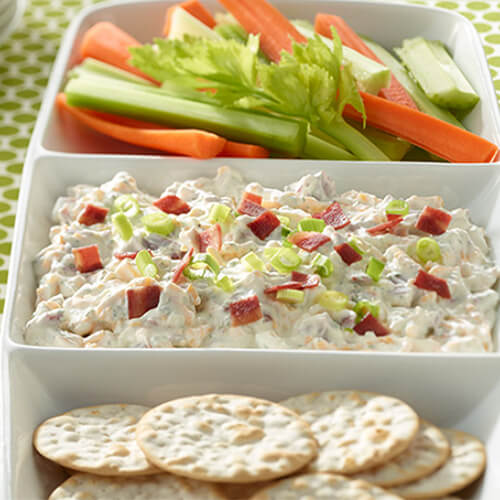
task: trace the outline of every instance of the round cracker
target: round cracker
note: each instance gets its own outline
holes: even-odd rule
[[[274,482],[270,481],[260,481],[262,482],[246,483],[218,483],[217,488],[218,490],[226,500],[247,500],[261,490]]]
[[[304,500],[317,499],[340,500],[402,500],[401,498],[393,494],[387,492],[362,480],[351,479],[343,476],[326,473],[312,473],[292,477],[278,481],[269,486],[252,496],[250,500]]]
[[[317,455],[317,444],[307,423],[293,412],[275,403],[245,396],[212,394],[178,399],[163,404],[147,412],[137,426],[137,437],[139,444],[150,461],[159,467],[170,472],[195,479],[223,482],[247,482],[267,480],[283,476],[300,469]]]
[[[394,488],[392,491],[408,499],[425,499],[444,496],[462,489],[478,478],[484,470],[486,463],[486,456],[483,444],[476,438],[462,431],[442,429],[444,434],[450,443],[451,449],[450,456],[443,466],[428,476],[414,482]]]
[[[419,421],[417,414],[406,404],[395,398],[371,393],[354,391],[334,391],[329,392],[305,394],[285,400],[281,404],[300,414],[310,425],[320,447],[318,456],[309,466],[310,471],[350,474],[366,470],[386,462],[404,451],[410,444],[418,431]]]
[[[135,438],[136,424],[149,408],[144,406],[123,404],[108,404],[76,409],[49,419],[42,423],[35,432],[33,440],[34,445],[41,455],[65,467],[78,471],[109,476],[127,476],[155,474],[162,472],[147,461]]]
[[[431,473],[440,467],[446,460],[450,453],[450,446],[446,438],[439,428],[421,419],[418,433],[408,448],[402,453],[385,464],[361,473],[356,474],[356,478],[364,479],[369,482],[382,487],[396,486],[417,480]]]
[[[50,495],[49,500],[81,500],[85,499],[114,500],[147,500],[170,499],[195,500],[223,500],[222,496],[218,494],[215,488],[209,484],[165,474],[141,477],[125,478],[96,476],[91,474],[79,473],[66,480]]]

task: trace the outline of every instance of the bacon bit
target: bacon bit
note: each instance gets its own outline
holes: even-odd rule
[[[140,252],[136,251],[138,252],[132,252],[116,253],[115,252],[114,257],[119,260],[130,259],[135,259],[137,255]],[[149,253],[152,257],[153,255],[151,251],[151,250],[148,250]]]
[[[247,192],[245,191],[242,196],[242,201],[244,200],[248,200],[259,205],[262,205],[262,200],[263,200],[262,196],[249,192]]]
[[[320,219],[322,219],[322,216],[323,212],[318,212],[320,213],[314,213],[310,216],[313,218]]]
[[[78,219],[78,223],[89,226],[98,223],[103,223],[109,211],[107,208],[97,206],[89,203],[85,207],[79,215]]]
[[[435,235],[443,234],[446,230],[452,218],[452,216],[442,210],[427,206],[426,206],[422,212],[416,224],[416,228],[422,231]]]
[[[98,245],[92,245],[78,248],[72,250],[75,260],[75,264],[77,269],[80,273],[84,273],[94,271],[103,268],[99,252]]]
[[[386,336],[391,332],[375,318],[371,313],[367,313],[359,323],[355,325],[353,329],[357,334],[362,335],[370,331],[374,332],[377,337]]]
[[[231,326],[236,327],[251,323],[260,320],[263,316],[258,297],[255,295],[229,304],[229,308],[231,316]]]
[[[403,220],[403,217],[399,216],[392,219],[387,222],[379,224],[373,227],[367,229],[367,232],[371,235],[377,235],[387,233],[391,233],[394,228]]]
[[[335,201],[325,210],[320,214],[320,218],[324,220],[327,225],[333,226],[336,231],[343,228],[350,224],[350,221],[344,213],[339,203]]]
[[[252,201],[248,199],[242,199],[237,209],[238,213],[252,216],[256,217],[267,211],[266,209],[259,204]]]
[[[303,231],[301,232],[294,233],[289,236],[288,241],[294,244],[300,248],[308,252],[312,252],[321,246],[331,241],[329,237],[321,233],[310,231]]]
[[[172,279],[173,283],[178,283],[183,275],[183,273],[184,269],[188,266],[191,261],[192,256],[195,248],[191,248],[185,255],[179,265],[175,271]]]
[[[388,221],[390,221],[401,218],[403,216],[396,214],[386,214]]]
[[[437,277],[420,269],[414,282],[414,285],[419,288],[427,290],[436,292],[440,297],[447,299],[451,299],[451,294],[447,283],[444,279]]]
[[[264,240],[281,224],[279,220],[272,212],[266,211],[254,220],[247,224],[250,229],[259,239]]]
[[[186,202],[175,195],[167,195],[153,202],[153,205],[168,214],[173,214],[177,215],[187,213],[191,210],[190,206]]]
[[[362,256],[347,243],[343,243],[334,247],[337,252],[345,263],[349,266],[354,263],[358,261],[362,260]]]
[[[158,306],[160,296],[162,289],[159,285],[146,286],[138,287],[127,290],[128,312],[128,318],[132,319],[140,317],[148,311]]]
[[[217,223],[206,230],[199,234],[199,244],[200,252],[206,252],[207,248],[211,247],[218,251],[221,249],[222,243],[222,233],[221,226]]]
[[[301,290],[309,288],[314,288],[320,284],[320,278],[316,275],[310,275],[293,271],[291,277],[291,281],[265,289],[263,293],[270,294],[274,294],[280,290],[287,289],[296,289]]]

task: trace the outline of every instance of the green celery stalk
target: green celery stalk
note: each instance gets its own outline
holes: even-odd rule
[[[65,88],[68,104],[100,111],[108,112],[176,127],[202,129],[219,134],[228,139],[260,145],[267,148],[288,153],[296,157],[301,156],[306,141],[307,123],[297,120],[293,120],[212,105],[200,102],[177,98],[155,92],[149,92],[148,88],[122,82],[117,86],[103,79],[89,79],[82,77],[69,81]]]
[[[239,24],[235,24],[224,23],[216,25],[213,29],[216,32],[223,38],[227,40],[234,40],[242,44],[246,44],[248,39],[248,32]],[[258,55],[259,61],[266,63],[271,62],[259,47]]]
[[[336,146],[310,133],[307,135],[306,144],[303,153],[303,158],[326,160],[334,160],[355,161],[356,157],[344,149]]]

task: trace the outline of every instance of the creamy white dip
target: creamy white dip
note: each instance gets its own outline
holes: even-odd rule
[[[140,191],[131,175],[122,172],[100,187],[77,185],[57,201],[53,213],[55,223],[50,232],[50,245],[40,251],[34,264],[38,280],[36,309],[25,330],[25,342],[32,345],[70,347],[216,347],[448,352],[487,352],[493,349],[492,334],[498,295],[492,288],[498,276],[483,229],[471,223],[466,209],[445,210],[440,196],[407,198],[409,212],[391,233],[372,235],[366,230],[387,221],[386,208],[393,196],[379,197],[354,190],[337,195],[334,182],[323,173],[306,176],[282,190],[266,188],[256,183],[246,184],[239,173],[223,166],[213,180],[205,178],[172,184],[162,193],[176,195],[190,205],[189,213],[173,215],[175,230],[167,236],[147,232],[141,222],[143,215],[160,211],[152,204],[157,198]],[[223,204],[235,211],[244,191],[263,196],[262,204],[294,230],[301,220],[324,210],[336,200],[351,223],[338,231],[328,224],[322,232],[332,240],[312,252],[292,247],[303,261],[296,271],[313,275],[312,260],[319,254],[327,256],[333,264],[333,274],[322,278],[318,286],[304,290],[304,301],[296,304],[285,303],[264,292],[267,288],[290,281],[290,276],[280,273],[269,264],[266,249],[283,246],[281,226],[277,228],[264,240],[260,240],[246,225],[256,218],[248,215],[232,216],[222,225],[223,244],[219,251],[208,250],[220,265],[219,277],[228,276],[234,289],[228,291],[216,286],[212,280],[183,278],[177,285],[172,279],[183,255],[196,244],[196,235],[214,224],[208,217],[213,204]],[[426,234],[416,229],[415,224],[425,206],[440,208],[451,215],[451,222],[444,234],[431,236],[440,245],[441,257],[438,262],[421,262],[414,253],[415,243]],[[111,221],[114,201],[122,194],[133,195],[141,211],[131,219],[133,235],[127,242],[119,237]],[[158,305],[137,318],[128,318],[127,290],[153,283],[162,288]],[[378,319],[391,333],[378,337],[372,331],[359,335],[353,329],[360,319],[352,309],[361,300],[378,306]],[[255,294],[259,300],[263,318],[242,326],[231,326],[230,304]],[[72,249],[97,244],[103,268],[96,271],[82,273],[77,270]],[[416,287],[413,282],[420,269],[446,280],[452,298],[445,299],[430,291]],[[142,277],[133,258],[119,259],[114,255],[148,249],[159,272],[156,278]],[[86,226],[78,222],[79,215],[88,203],[110,209],[104,222]],[[340,291],[349,298],[348,306],[340,310],[324,309],[317,300],[326,290]],[[353,236],[363,253],[361,261],[347,265],[333,247],[352,240]],[[371,256],[386,264],[376,283],[365,271]],[[253,251],[265,264],[264,271],[250,269],[241,258]]]

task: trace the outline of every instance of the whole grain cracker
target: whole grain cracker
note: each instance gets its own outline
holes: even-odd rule
[[[63,466],[74,470],[109,476],[128,476],[154,474],[161,472],[149,462],[135,440],[136,424],[149,408],[144,406],[123,404],[109,404],[75,409],[47,420],[40,425],[35,432],[33,440],[34,445],[41,455]]]
[[[137,426],[137,437],[139,444],[150,461],[159,467],[170,472],[195,479],[223,482],[247,482],[267,480],[286,475],[300,469],[316,456],[317,444],[307,423],[293,412],[275,403],[245,396],[212,394],[178,399],[163,404],[147,412]]]
[[[367,481],[376,485],[386,487],[399,485],[414,481],[428,475],[440,467],[446,460],[450,453],[450,447],[448,441],[440,429],[426,421],[421,419],[418,433],[412,443],[405,451],[388,462],[375,468],[356,474],[356,477]]]
[[[351,479],[343,476],[326,473],[312,473],[292,477],[278,481],[254,495],[250,500],[308,500],[317,499],[340,500],[402,500],[401,498],[393,494],[387,492],[362,480]]]
[[[298,413],[309,423],[320,446],[318,456],[309,466],[309,471],[322,472],[332,472],[342,474],[350,474],[366,470],[386,462],[404,451],[413,440],[418,430],[419,422],[417,414],[406,404],[395,398],[366,392],[350,391],[334,391],[319,393],[310,393],[290,398],[280,403]]]
[[[167,499],[198,500],[224,500],[212,485],[167,474],[128,478],[106,477],[83,473],[79,473],[66,480],[50,495],[49,500],[151,500]]]
[[[443,466],[428,476],[414,482],[394,488],[392,491],[408,499],[424,499],[435,497],[441,497],[460,490],[476,480],[483,473],[486,463],[486,456],[483,444],[476,438],[462,431],[442,429],[444,434],[450,443],[451,449],[450,456]]]

